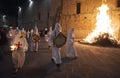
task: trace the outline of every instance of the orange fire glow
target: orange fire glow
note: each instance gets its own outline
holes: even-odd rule
[[[11,47],[10,45],[11,51],[17,50],[17,46],[13,45]]]
[[[101,35],[105,33],[111,34],[110,35],[110,39],[111,39],[115,38],[113,34],[114,31],[113,30],[111,27],[111,21],[110,17],[108,13],[109,11],[109,6],[108,8],[107,4],[102,4],[98,9],[97,7],[98,12],[96,18],[97,22],[96,23],[96,27],[93,32],[88,35],[84,40],[85,42],[92,43],[96,42],[96,38],[97,38]]]

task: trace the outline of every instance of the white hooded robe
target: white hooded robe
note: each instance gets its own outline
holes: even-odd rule
[[[33,34],[34,36],[34,31],[35,30],[31,29],[30,34],[30,51],[34,51],[35,44],[34,43],[31,38],[32,38]]]
[[[61,27],[59,23],[56,23],[55,28],[52,33],[51,35],[50,42],[51,40],[52,50],[52,58],[55,62],[57,64],[61,64],[61,57],[60,52],[60,48],[57,48],[53,43],[53,39],[57,36],[60,31],[61,33]]]
[[[50,27],[50,29],[48,33],[48,46],[51,46],[52,44],[50,40],[52,32],[52,27]]]
[[[35,42],[35,51],[37,51],[38,53],[39,47],[39,42]],[[39,34],[38,27],[36,25],[35,28],[34,33],[39,36],[41,36]]]
[[[27,41],[25,37],[19,37],[21,36],[21,32],[19,32],[14,39],[12,44],[14,45],[18,44],[19,41],[20,43],[21,44],[19,49],[12,52],[12,55],[13,63],[15,66],[15,68],[22,68],[23,65],[25,60],[25,53],[28,49],[28,45]]]
[[[68,57],[72,57],[70,56],[74,57],[77,57],[77,53],[76,49],[74,45],[74,36],[75,38],[74,32],[74,28],[72,28],[68,34],[67,39],[67,44],[66,48],[67,52],[66,50],[66,56]]]

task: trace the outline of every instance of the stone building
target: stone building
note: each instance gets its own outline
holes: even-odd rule
[[[70,28],[75,28],[75,32],[76,38],[83,39],[88,35],[95,29],[96,25],[95,26],[96,22],[97,8],[101,6],[101,4],[105,1],[107,5],[108,5],[110,10],[109,9],[109,14],[111,21],[112,19],[111,26],[113,29],[114,27],[114,35],[118,38],[120,38],[120,0],[34,0],[34,4],[31,10],[29,9],[26,10],[25,6],[24,5],[22,16],[22,24],[27,28],[35,27],[33,26],[36,25],[38,26],[40,30],[45,28],[46,27],[52,26],[54,27],[55,22],[57,22],[59,21],[61,25],[63,30],[62,30],[65,35],[69,32]],[[31,11],[26,11],[29,10]]]
[[[30,29],[34,27],[36,22],[37,20],[38,22],[38,9],[37,5],[38,7],[37,0],[34,0],[34,3],[32,5],[28,5],[31,3],[27,2],[23,4],[25,5],[19,6],[18,17],[18,27],[22,28],[23,27],[26,29]]]
[[[22,6],[21,14],[20,12],[18,16],[19,27],[23,27],[27,29],[35,28],[33,27],[36,25],[37,25],[39,29],[40,30],[44,30],[46,28],[50,28],[48,27],[53,25],[53,20],[55,20],[56,12],[57,8],[61,6],[61,0],[33,0],[33,3],[30,7],[29,2]]]
[[[75,29],[75,33],[76,37],[82,39],[86,37],[88,35],[94,30],[96,22],[97,8],[100,7],[104,0],[63,0],[63,6],[61,18],[61,24],[63,27],[65,33],[69,33],[68,32],[71,27],[74,27]],[[109,11],[109,15],[112,21],[111,23],[111,27],[115,29],[115,34],[117,38],[120,36],[119,33],[120,35],[120,7],[119,9],[120,5],[120,0],[106,0],[106,2],[110,10]]]

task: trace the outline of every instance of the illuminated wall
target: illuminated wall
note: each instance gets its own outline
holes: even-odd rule
[[[75,32],[76,38],[82,39],[85,38],[88,34],[92,32],[93,29],[94,31],[96,20],[96,15],[97,11],[96,9],[102,4],[102,0],[63,0],[63,7],[62,12],[61,19],[60,21],[63,28],[63,31],[66,35],[69,31],[71,27],[72,29],[72,27],[75,28]],[[119,0],[107,0],[107,3],[110,9],[110,13],[109,13],[112,20],[112,24],[111,26],[116,28],[116,32],[115,33],[117,34],[115,34],[118,38],[118,35],[120,32],[119,33],[120,21],[120,10],[118,6],[117,8],[117,3],[118,5],[117,1]],[[80,13],[77,14],[77,7],[78,9],[77,4],[80,3]]]
[[[53,26],[54,29],[54,25],[58,20],[59,18],[60,25],[61,23],[63,33],[66,35],[67,35],[71,27],[75,28],[75,32],[76,38],[82,39],[84,38],[90,33],[94,30],[96,21],[97,8],[102,4],[102,0],[33,0],[34,3],[31,8],[28,9],[28,5],[24,6],[23,5],[22,18],[22,25],[28,29],[34,28],[35,25],[37,25],[39,29],[40,30],[44,30],[44,28],[48,28],[51,26]],[[110,17],[112,20],[112,24],[110,25],[114,28],[116,28],[115,33],[116,37],[119,37],[120,29],[120,5],[117,4],[120,2],[120,0],[106,0],[108,5],[110,9],[109,15],[110,13]]]

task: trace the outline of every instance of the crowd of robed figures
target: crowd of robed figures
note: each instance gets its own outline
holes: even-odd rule
[[[11,47],[13,47],[12,52],[12,58],[15,70],[15,72],[16,72],[23,67],[25,60],[25,55],[27,51],[31,51],[38,52],[39,48],[40,41],[39,43],[39,41],[37,42],[33,42],[31,39],[32,35],[36,34],[36,35],[40,36],[40,34],[38,30],[38,28],[36,25],[35,28],[30,30],[30,31],[25,32],[27,31],[23,28],[21,30],[19,29],[10,29],[8,35],[9,40]],[[62,48],[58,48],[53,42],[54,38],[61,32],[62,32],[62,28],[60,24],[58,22],[57,24],[56,22],[55,27],[53,31],[51,26],[49,29],[49,31],[46,35],[45,33],[45,39],[48,43],[48,48],[51,48],[52,50],[51,58],[52,62],[54,62],[59,70],[60,68],[60,66],[62,62],[60,53],[61,49]],[[71,28],[67,36],[66,47],[66,57],[71,58],[71,57],[73,58],[77,58],[77,52],[75,47],[74,44],[75,41],[74,28]],[[17,47],[14,47],[12,46],[16,46]]]

